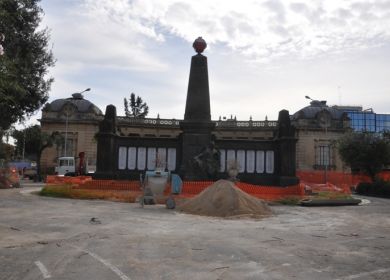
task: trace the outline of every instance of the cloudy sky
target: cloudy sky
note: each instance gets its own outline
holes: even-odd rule
[[[191,43],[200,35],[209,43],[204,54],[208,57],[212,118],[234,115],[240,120],[252,119],[261,120],[267,115],[269,119],[276,119],[279,110],[286,109],[292,113],[307,105],[306,94],[315,99],[327,100],[328,104],[361,105],[365,108],[372,108],[378,113],[390,113],[390,0],[351,1],[333,0],[320,1],[284,0],[243,0],[239,1],[213,0],[42,0],[41,5],[45,12],[42,24],[51,30],[51,42],[57,62],[49,74],[55,78],[49,100],[67,97],[90,86],[92,90],[84,95],[103,110],[109,104],[115,104],[119,115],[123,115],[123,99],[133,92],[142,97],[150,107],[149,117],[174,118],[183,118],[191,57],[194,53]]]

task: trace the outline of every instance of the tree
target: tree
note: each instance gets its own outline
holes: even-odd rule
[[[136,97],[134,93],[131,93],[129,101],[125,98],[124,99],[125,114],[127,117],[140,118],[145,118],[147,115],[149,111],[149,107],[148,107],[146,102],[143,102],[142,98],[138,96]]]
[[[14,154],[14,146],[11,145],[7,143],[1,143],[0,141],[0,162],[1,160],[5,160],[7,161],[11,159],[13,154]],[[1,169],[1,165],[0,163],[0,167]]]
[[[2,161],[7,161],[11,160],[14,154],[15,147],[12,145],[8,144],[10,133],[10,132],[8,129],[3,135],[6,140],[5,143],[0,138],[0,169],[2,165],[1,162]]]
[[[25,115],[29,115],[33,113],[37,110],[47,101],[51,83],[53,82],[53,78],[46,78],[48,68],[54,65],[54,60],[52,52],[48,47],[49,35],[48,29],[38,29],[44,11],[37,5],[40,0],[0,0],[0,36],[2,40],[1,44],[3,49],[3,53],[0,57],[0,111],[2,116],[0,120],[0,135],[14,123],[23,119]]]
[[[374,180],[376,176],[386,165],[390,164],[390,139],[385,135],[376,134],[367,132],[352,132],[354,133],[347,134],[339,140],[338,145],[339,154],[344,162],[351,167],[352,171],[361,171],[367,174]]]
[[[45,149],[54,145],[61,145],[64,140],[62,135],[58,132],[54,132],[50,134],[41,131],[41,127],[38,125],[34,125],[19,131],[15,129],[12,133],[12,137],[14,137],[16,141],[16,149],[17,153],[21,154],[23,150],[27,158],[34,160],[35,159],[37,163],[37,174],[39,181],[41,177],[41,173],[40,162],[42,153]]]

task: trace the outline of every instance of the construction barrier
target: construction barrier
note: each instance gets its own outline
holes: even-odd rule
[[[381,171],[383,172],[379,173],[379,177],[383,180],[386,181],[390,181],[390,171]]]
[[[272,186],[262,186],[250,184],[242,182],[235,182],[235,185],[243,191],[249,194],[263,199],[270,200],[277,200],[285,197],[292,196],[302,196],[305,194],[304,189],[304,185],[300,184],[293,186],[286,187]],[[208,187],[214,183],[213,181],[184,181],[181,195],[188,197],[193,196],[198,194]]]
[[[65,176],[49,175],[47,176],[46,177],[46,183],[49,184],[82,184],[88,181],[91,181],[93,177],[89,176],[75,176],[77,177]]]
[[[301,181],[298,185],[285,187],[275,186],[263,186],[250,184],[242,182],[235,182],[236,186],[245,192],[256,197],[267,200],[277,200],[293,196],[301,197],[312,192],[333,192],[351,194],[351,187],[355,187],[360,182],[371,182],[370,178],[365,175],[354,175],[347,173],[328,171],[326,175],[327,182],[325,183],[324,171],[298,171],[297,174]],[[46,182],[51,185],[62,184],[71,184],[73,189],[108,191],[117,191],[140,192],[141,186],[139,181],[102,180],[94,180],[88,176],[69,177],[63,176],[48,176]],[[181,197],[192,197],[198,194],[214,183],[213,181],[184,181],[182,188]],[[382,172],[380,175],[384,180],[390,180],[390,172]],[[164,194],[169,196],[170,188],[166,188]]]
[[[54,176],[50,176],[47,181],[47,184],[54,185],[67,184],[71,184],[73,189],[108,191],[123,191],[140,192],[141,188],[139,181],[100,180],[93,180],[90,178],[66,177]],[[235,185],[245,192],[259,198],[270,200],[276,200],[288,196],[300,196],[304,195],[304,187],[300,184],[295,186],[285,187],[261,186],[254,185],[241,182],[236,182]],[[180,196],[185,197],[191,197],[198,194],[214,183],[213,181],[184,181],[183,184]],[[170,188],[166,188],[164,194],[169,196]]]
[[[90,180],[78,185],[73,187],[73,188],[78,189],[85,189],[104,190],[127,191],[140,191],[141,187],[139,181],[130,181],[110,180]]]
[[[348,185],[353,186],[361,182],[365,182],[370,181],[370,177],[363,175],[352,175],[351,173],[347,173],[331,171],[297,171],[297,176],[301,182],[308,182],[314,184],[324,184],[329,183],[337,186],[344,185]]]
[[[341,172],[331,171],[327,171],[321,170],[323,171],[297,171],[297,177],[299,177],[301,181],[319,184],[331,183],[337,186],[345,184],[347,185],[354,186],[362,182],[370,182],[372,181],[370,177],[366,175],[362,174],[354,174]],[[386,181],[390,181],[390,171],[383,171],[378,174],[379,178]]]

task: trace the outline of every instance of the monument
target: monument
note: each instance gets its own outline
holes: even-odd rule
[[[219,169],[219,158],[213,157],[216,153],[212,132],[215,127],[215,123],[211,121],[210,106],[210,100],[208,74],[207,57],[202,55],[207,45],[203,38],[199,37],[194,41],[193,46],[197,54],[192,57],[188,86],[184,120],[180,122],[180,127],[182,131],[181,138],[182,154],[180,170],[180,176],[186,180],[205,180],[215,178]]]
[[[291,123],[288,111],[281,110],[277,121],[237,121],[236,119],[215,121],[211,120],[210,107],[210,98],[207,59],[202,53],[207,46],[205,40],[200,37],[194,41],[193,46],[197,54],[192,56],[185,109],[184,120],[136,118],[122,117],[116,116],[116,108],[112,105],[108,105],[105,116],[99,126],[99,131],[96,136],[98,144],[97,159],[97,170],[93,178],[102,179],[137,179],[148,170],[155,170],[157,165],[167,171],[178,174],[185,180],[194,181],[223,179],[228,178],[233,165],[238,174],[237,179],[249,183],[262,185],[285,186],[297,184],[298,180],[295,174],[295,161],[296,147],[295,128]]]

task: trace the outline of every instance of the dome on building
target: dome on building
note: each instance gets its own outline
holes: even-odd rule
[[[78,113],[93,113],[97,115],[103,115],[102,111],[98,108],[98,107],[88,100],[84,99],[83,95],[80,93],[73,93],[71,98],[58,99],[46,104],[43,109],[44,112],[59,112],[63,111],[65,107],[72,107]]]
[[[326,101],[322,101],[314,100],[310,102],[310,106],[307,106],[298,111],[292,115],[292,120],[305,119],[313,119],[317,118],[320,113],[330,115],[331,119],[338,120],[344,118],[344,112],[335,108],[327,106]]]

